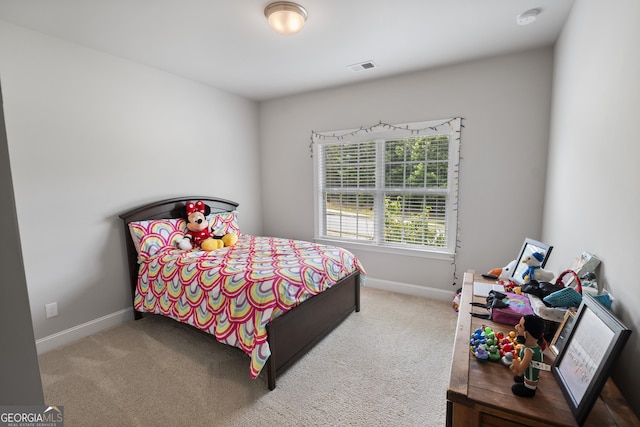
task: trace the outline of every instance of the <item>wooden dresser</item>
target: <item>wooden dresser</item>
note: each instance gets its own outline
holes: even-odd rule
[[[453,354],[449,386],[447,392],[447,426],[455,427],[494,426],[577,426],[572,413],[558,384],[552,373],[546,371],[540,372],[540,381],[534,398],[517,397],[511,393],[513,378],[511,371],[499,362],[478,362],[470,352],[469,343],[471,332],[484,325],[490,326],[496,330],[508,333],[513,327],[473,317],[470,313],[474,310],[486,313],[486,310],[473,308],[470,304],[473,299],[473,281],[483,281],[482,276],[465,273]],[[640,426],[638,419],[611,379],[609,379],[584,425],[596,427],[607,426]],[[545,363],[553,364],[553,356],[548,349],[544,352]],[[474,297],[476,301],[483,302],[483,298]]]

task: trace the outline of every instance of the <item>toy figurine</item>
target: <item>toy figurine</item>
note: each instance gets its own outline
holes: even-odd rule
[[[476,359],[480,362],[484,362],[488,360],[489,360],[489,353],[486,348],[486,344],[480,344],[476,350],[475,353]]]
[[[546,370],[550,369],[549,365],[543,364],[543,355],[541,345],[545,327],[545,323],[543,319],[535,315],[524,315],[515,326],[517,334],[517,340],[523,345],[519,355],[519,359],[514,359],[509,368],[515,374],[514,378],[515,384],[512,385],[512,391],[515,395],[523,397],[534,397],[538,382],[539,372],[541,369]]]

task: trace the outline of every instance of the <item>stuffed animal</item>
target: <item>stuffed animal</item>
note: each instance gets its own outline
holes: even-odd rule
[[[201,201],[194,202],[188,202],[185,208],[185,218],[187,222],[187,232],[183,238],[177,242],[179,248],[185,250],[190,250],[196,247],[200,247],[206,251],[211,251],[222,248],[226,246],[232,246],[237,242],[238,238],[237,234],[233,233],[226,234],[223,236],[214,236],[209,223],[206,217],[210,214],[210,207]]]
[[[489,271],[487,274],[497,276],[501,280],[509,280],[517,264],[517,260],[512,260],[506,267],[500,268],[495,268]]]
[[[536,252],[531,255],[524,257],[521,263],[525,263],[528,267],[522,275],[523,282],[528,284],[530,280],[534,279],[540,282],[548,282],[554,279],[554,275],[552,272],[542,269],[540,265],[544,259],[544,253]]]

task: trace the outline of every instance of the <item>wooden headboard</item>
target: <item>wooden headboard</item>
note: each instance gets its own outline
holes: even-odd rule
[[[219,198],[204,196],[193,196],[191,197],[181,197],[164,200],[144,205],[119,215],[124,222],[124,227],[129,273],[133,300],[135,293],[135,289],[137,282],[138,269],[137,254],[129,228],[129,222],[157,219],[184,218],[184,215],[186,202],[201,200],[211,208],[211,213],[226,212],[235,210],[239,204],[235,202]]]

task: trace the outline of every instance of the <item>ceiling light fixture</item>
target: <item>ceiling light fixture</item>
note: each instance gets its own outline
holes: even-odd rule
[[[295,3],[286,1],[279,1],[270,4],[264,9],[264,13],[268,20],[270,26],[277,32],[284,35],[291,35],[300,31],[304,25],[308,16],[307,11],[301,6]]]
[[[537,18],[538,13],[539,15],[539,10],[537,9],[531,9],[517,16],[516,19],[518,25],[527,25],[533,23]]]

